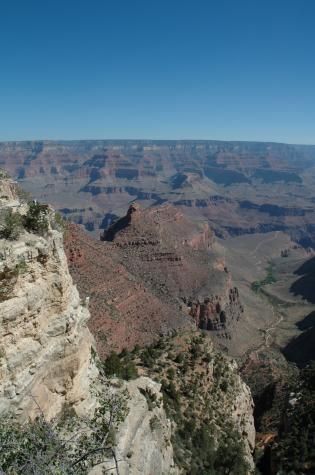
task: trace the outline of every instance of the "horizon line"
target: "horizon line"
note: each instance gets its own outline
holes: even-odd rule
[[[71,139],[29,139],[13,140],[15,139],[4,140],[0,139],[0,143],[18,143],[41,142],[45,143],[53,142],[57,143],[68,142],[68,143],[75,142],[142,142],[144,143],[149,142],[153,143],[158,142],[218,142],[227,143],[225,142],[234,143],[249,143],[272,144],[280,145],[299,146],[307,146],[314,147],[315,143],[295,142],[290,142],[270,140],[262,140],[218,139],[191,138],[169,139],[157,139],[123,138],[87,138],[75,139],[69,138]]]

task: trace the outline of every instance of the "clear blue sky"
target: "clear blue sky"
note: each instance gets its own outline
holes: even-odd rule
[[[189,138],[281,141],[295,143],[315,143],[315,0],[40,0],[0,0],[0,140],[114,138]]]

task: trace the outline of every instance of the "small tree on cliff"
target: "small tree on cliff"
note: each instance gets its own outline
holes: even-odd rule
[[[0,227],[0,238],[14,240],[18,239],[23,228],[22,223],[22,218],[20,214],[16,212],[12,212],[12,210],[8,210],[5,214],[2,220]]]
[[[27,213],[23,218],[24,226],[28,231],[38,233],[43,233],[47,231],[49,227],[48,212],[48,207],[35,201],[30,201]]]
[[[63,416],[51,421],[47,421],[42,413],[32,422],[21,423],[11,416],[0,418],[0,474],[11,475],[86,475],[92,467],[102,464],[106,460],[113,460],[112,468],[119,475],[119,464],[114,449],[115,441],[114,436],[117,425],[125,419],[127,412],[126,393],[114,394],[106,383],[104,389],[99,396],[97,409],[91,419],[78,418],[73,411],[66,411]]]

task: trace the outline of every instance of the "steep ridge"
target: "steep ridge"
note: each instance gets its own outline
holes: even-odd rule
[[[120,351],[126,348],[131,349],[136,345],[143,345],[151,343],[160,333],[166,334],[170,329],[177,329],[190,325],[190,319],[181,312],[170,303],[161,301],[147,285],[135,274],[131,273],[127,265],[120,261],[116,246],[111,243],[105,243],[94,239],[80,227],[76,225],[69,225],[65,240],[65,248],[68,258],[69,268],[74,280],[77,284],[81,295],[90,299],[89,304],[91,315],[89,326],[95,337],[99,354],[103,357],[111,351]]]
[[[104,232],[102,239],[114,243],[121,259],[131,272],[140,276],[160,299],[181,307],[185,311],[192,317],[198,327],[209,330],[222,331],[221,336],[229,336],[229,330],[238,320],[243,312],[243,308],[240,302],[237,289],[233,287],[231,277],[223,260],[218,258],[214,245],[214,235],[206,223],[197,224],[187,218],[174,207],[170,205],[143,210],[136,204],[130,206],[126,216],[115,223]]]
[[[252,457],[255,440],[255,431],[252,413],[253,403],[249,389],[238,376],[236,364],[216,351],[209,335],[196,330],[161,339],[147,349],[134,352],[133,357],[141,374],[150,375],[153,379],[161,381],[164,404],[168,416],[173,422],[172,440],[175,460],[183,474],[197,475],[213,471],[215,473],[232,473],[236,475],[251,473],[254,468]]]
[[[214,236],[207,224],[195,224],[172,206],[166,205],[148,210],[141,209],[137,204],[132,204],[124,218],[117,221],[103,233],[102,241],[98,241],[89,236],[82,228],[69,224],[65,244],[71,273],[80,290],[81,295],[85,297],[90,296],[90,308],[92,316],[89,326],[95,336],[99,353],[103,356],[112,350],[120,351],[124,348],[132,349],[136,344],[140,345],[152,343],[160,334],[166,334],[171,330],[194,326],[210,331],[221,340],[231,338],[232,330],[242,315],[244,310],[239,298],[238,290],[233,286],[231,277],[222,258],[217,255]]]

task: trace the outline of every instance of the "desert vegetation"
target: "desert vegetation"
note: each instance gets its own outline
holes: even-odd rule
[[[294,391],[288,394],[287,409],[283,417],[282,424],[278,438],[272,449],[272,455],[277,466],[279,475],[285,474],[296,475],[314,473],[315,467],[315,363],[313,360],[309,366],[301,371],[299,380]]]
[[[13,268],[4,267],[4,268],[0,273],[0,302],[10,298],[15,285],[19,276],[25,274],[27,271],[27,264],[24,259],[20,259]]]
[[[230,413],[231,403],[236,396],[238,388],[235,374],[230,364],[225,357],[214,351],[207,337],[197,332],[192,336],[177,335],[176,331],[171,337],[160,339],[155,343],[144,349],[136,348],[132,353],[135,362],[140,369],[157,381],[161,383],[164,407],[169,418],[175,423],[172,438],[175,461],[184,474],[195,475],[199,474],[210,475],[232,474],[243,475],[248,474],[248,464],[246,459],[244,442],[233,421]],[[149,404],[155,404],[148,395]]]
[[[79,418],[71,406],[66,405],[58,418],[50,421],[46,420],[43,413],[38,407],[38,417],[32,421],[20,422],[9,414],[0,418],[0,473],[8,475],[30,474],[65,475],[86,475],[91,468],[101,464],[106,460],[114,460],[110,468],[117,469],[119,462],[115,454],[115,430],[117,426],[127,416],[127,397],[125,393],[114,394],[107,383],[103,380],[103,389],[98,395],[98,406],[92,418]]]
[[[49,229],[48,207],[32,200],[28,205],[26,214],[21,214],[17,211],[10,209],[6,210],[1,218],[0,229],[0,237],[4,239],[13,240],[17,240],[24,229],[32,233],[43,234]]]
[[[4,239],[17,240],[23,228],[23,222],[22,217],[18,212],[14,212],[10,209],[4,213],[4,215],[1,220],[0,237]]]
[[[275,268],[274,264],[270,262],[266,268],[266,277],[262,280],[258,281],[254,281],[251,285],[251,289],[255,292],[257,293],[261,291],[264,286],[278,282],[277,281],[277,277],[275,272]]]
[[[102,364],[105,374],[109,377],[115,376],[115,377],[123,379],[129,381],[127,380],[135,379],[138,375],[137,367],[132,360],[130,354],[126,349],[119,354],[112,352],[110,354],[105,360]]]

